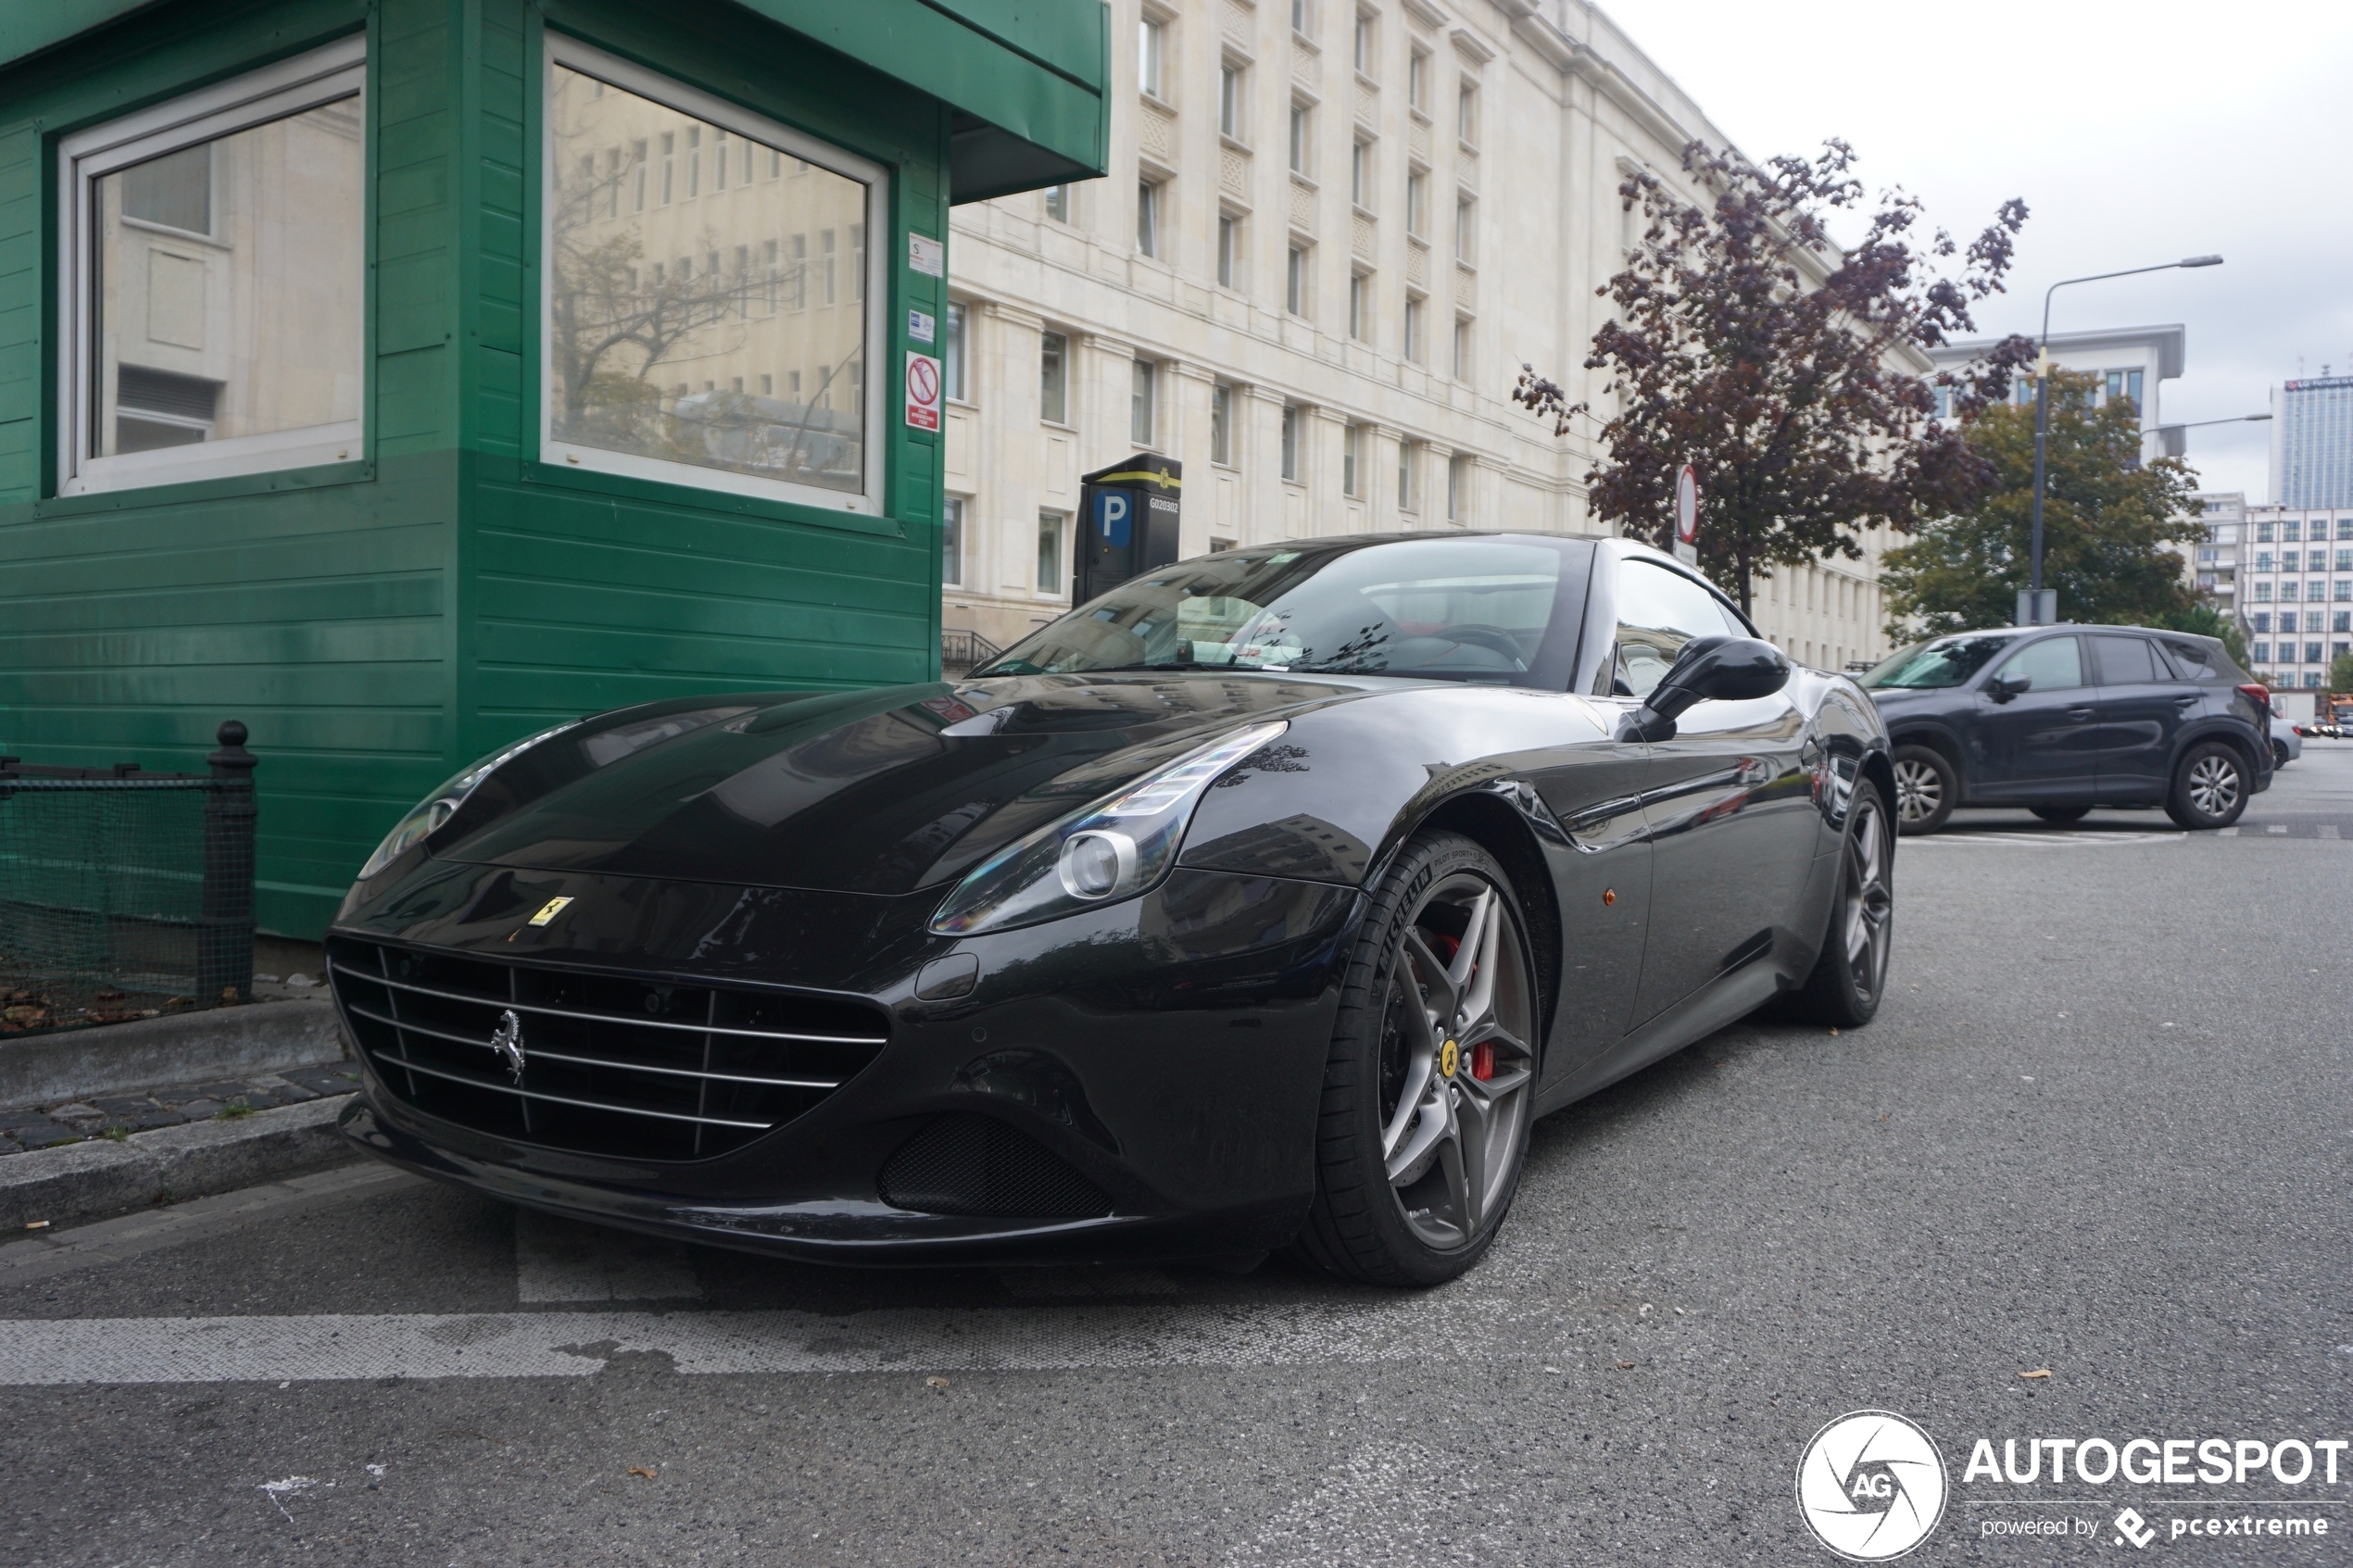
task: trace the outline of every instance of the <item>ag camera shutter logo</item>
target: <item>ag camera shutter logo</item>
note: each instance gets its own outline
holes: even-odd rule
[[[1801,1513],[1818,1540],[1838,1556],[1853,1562],[1876,1562],[1900,1558],[1923,1541],[1940,1521],[1947,1499],[1948,1475],[1939,1449],[1926,1432],[1903,1415],[1867,1409],[1838,1417],[1820,1429],[1804,1449],[1796,1475],[1796,1493]]]

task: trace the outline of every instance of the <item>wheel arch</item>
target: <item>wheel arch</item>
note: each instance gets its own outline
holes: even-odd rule
[[[1965,802],[1969,795],[1970,775],[1966,759],[1966,749],[1956,735],[1940,726],[1923,725],[1890,733],[1888,747],[1888,777],[1891,782],[1885,787],[1893,800],[1892,762],[1894,750],[1907,746],[1918,746],[1937,752],[1952,768],[1960,797],[1956,805]]]
[[[1457,833],[1482,847],[1506,872],[1519,895],[1520,914],[1526,927],[1538,985],[1542,1040],[1550,1037],[1561,990],[1561,916],[1554,882],[1543,851],[1520,806],[1501,792],[1473,788],[1441,800],[1413,825],[1412,834],[1432,829]]]

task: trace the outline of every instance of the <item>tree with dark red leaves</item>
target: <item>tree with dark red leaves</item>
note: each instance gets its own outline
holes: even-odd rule
[[[1696,141],[1684,147],[1681,166],[1701,200],[1647,170],[1631,174],[1618,187],[1627,211],[1641,211],[1647,224],[1625,268],[1599,290],[1618,311],[1596,334],[1584,368],[1604,371],[1614,411],[1604,419],[1527,366],[1512,396],[1567,433],[1577,418],[1596,418],[1606,458],[1586,476],[1592,511],[1634,536],[1671,544],[1677,470],[1687,461],[1697,469],[1701,568],[1749,607],[1752,581],[1780,564],[1863,554],[1856,531],[1879,524],[1907,532],[1919,521],[1969,506],[1995,478],[1992,465],[1962,441],[1960,424],[1982,407],[2007,398],[2013,374],[2033,356],[2032,343],[2014,336],[1965,370],[1927,374],[1903,362],[1972,330],[1971,305],[2000,290],[2027,207],[2013,198],[1964,253],[1944,231],[1919,244],[1920,202],[1901,191],[1885,192],[1869,208],[1850,147],[1831,140],[1817,158],[1775,157],[1759,166]],[[1861,238],[1842,248],[1827,224],[1836,212],[1869,213]],[[1952,394],[1945,417],[1938,417],[1938,386]],[[1957,277],[1942,264],[1959,255]]]

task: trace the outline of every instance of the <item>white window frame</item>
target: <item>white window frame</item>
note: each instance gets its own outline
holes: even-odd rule
[[[864,295],[863,489],[853,493],[559,441],[552,434],[552,265],[555,160],[551,149],[553,124],[543,125],[538,320],[538,447],[540,463],[556,471],[579,470],[642,480],[686,488],[751,496],[833,510],[879,516],[884,510],[886,456],[895,432],[886,423],[887,373],[883,301],[888,298],[887,270],[892,245],[873,243],[872,236],[893,234],[888,214],[888,171],[881,165],[608,53],[550,31],[542,62],[543,103],[552,97],[555,71],[560,66],[592,77],[864,185]]]
[[[57,427],[57,494],[87,494],[259,473],[361,458],[368,407],[364,288],[354,288],[353,340],[361,345],[359,419],[133,453],[90,458],[94,413],[92,270],[96,251],[94,181],[108,174],[189,145],[209,142],[331,102],[358,98],[365,123],[365,37],[356,35],[62,139],[58,146],[59,207],[57,251],[61,336]],[[363,189],[368,176],[363,138]]]

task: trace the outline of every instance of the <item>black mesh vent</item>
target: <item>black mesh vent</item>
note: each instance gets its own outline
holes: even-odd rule
[[[453,953],[372,943],[338,935],[327,943],[330,979],[346,1023],[389,1091],[426,1113],[498,1136],[549,1147],[629,1159],[689,1160],[725,1153],[806,1112],[874,1060],[887,1039],[887,1019],[874,1007],[822,996],[650,983],[636,977],[546,969]]]
[[[1111,1213],[1111,1200],[1092,1183],[1044,1147],[1000,1120],[970,1113],[941,1115],[911,1137],[885,1164],[878,1178],[882,1198],[896,1208],[919,1212],[963,1216],[1094,1217]]]

